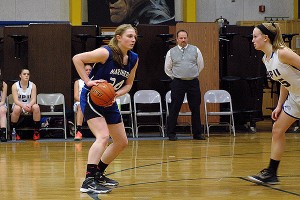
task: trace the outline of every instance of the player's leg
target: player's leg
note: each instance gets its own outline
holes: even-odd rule
[[[120,122],[122,123],[108,125],[110,134],[111,137],[113,142],[108,146],[102,156],[100,161],[98,165],[98,172],[96,176],[96,180],[103,185],[116,186],[119,184],[118,182],[105,176],[104,174],[106,169],[111,162],[126,148],[128,144],[128,140],[126,134],[123,122]]]
[[[74,140],[77,141],[83,140],[82,139],[82,135],[81,130],[83,122],[83,117],[84,119],[83,114],[80,106],[78,103],[77,107],[76,120],[76,124],[75,124],[77,132],[75,134]]]
[[[250,179],[258,183],[276,184],[280,183],[279,182],[277,175],[277,170],[282,156],[285,148],[286,138],[285,134],[287,130],[296,120],[296,119],[288,115],[283,111],[282,111],[279,116],[277,120],[274,122],[272,130],[272,135],[271,154],[270,163],[268,168],[264,169],[256,175],[247,177]]]
[[[21,107],[15,104],[14,104],[12,108],[11,119],[11,128],[12,130],[17,128],[17,123],[19,120],[20,116],[23,111]],[[20,137],[16,132],[16,139],[19,140],[20,138]]]
[[[5,105],[1,105],[3,106],[0,106],[0,124],[1,128],[0,137],[1,142],[5,142],[7,141],[6,134],[7,116],[6,118],[7,110],[7,109]]]
[[[34,130],[33,139],[35,140],[39,140],[40,138],[40,132],[39,134],[40,126],[41,115],[40,112],[40,108],[38,104],[34,104],[32,107],[32,111],[34,124]]]
[[[109,132],[105,119],[102,117],[96,117],[98,118],[93,118],[88,120],[87,122],[90,129],[96,138],[95,142],[92,145],[89,151],[88,156],[87,169],[86,174],[86,178],[82,185],[80,189],[81,192],[107,193],[111,191],[111,189],[99,184],[95,181],[95,176],[96,174],[99,161],[107,146],[109,138]]]

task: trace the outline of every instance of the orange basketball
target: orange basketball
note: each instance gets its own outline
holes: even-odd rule
[[[113,86],[109,83],[106,82],[102,82],[97,85],[98,86],[93,86],[90,91],[90,97],[93,103],[99,106],[101,106],[105,107],[111,105],[111,104],[115,97],[115,91]]]

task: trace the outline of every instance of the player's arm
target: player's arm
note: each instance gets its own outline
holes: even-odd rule
[[[288,91],[285,87],[281,85],[280,90],[280,92],[277,105],[273,112],[272,111],[271,117],[275,122],[278,119],[279,115],[281,112],[282,111],[282,107],[287,98],[288,94]]]
[[[138,59],[135,65],[131,71],[129,76],[125,83],[125,85],[117,91],[116,90],[116,94],[117,98],[119,96],[121,96],[127,93],[131,90],[135,77],[136,72],[138,65]]]
[[[278,55],[279,59],[282,63],[288,64],[297,68],[300,69],[300,56],[294,52],[289,48],[283,48],[278,51]]]
[[[85,63],[97,63],[99,62],[103,64],[104,63],[105,63],[109,56],[109,53],[107,49],[101,47],[92,51],[81,53],[74,56],[72,60],[79,75],[86,85],[91,86],[96,85],[100,82],[97,80],[95,80],[91,81],[85,71],[84,66]]]
[[[74,99],[77,103],[78,102],[80,101],[79,92],[79,80],[76,80],[74,84]]]
[[[20,101],[19,101],[18,97],[17,86],[16,87],[17,82],[13,84],[12,87],[12,94],[14,103],[22,108],[24,108],[25,105]]]
[[[37,93],[37,89],[35,84],[33,83],[32,83],[31,98],[31,99],[28,105],[31,107],[35,104],[36,104]]]

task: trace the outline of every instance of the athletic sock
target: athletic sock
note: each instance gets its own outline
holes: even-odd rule
[[[91,177],[95,177],[95,175],[97,171],[97,165],[95,164],[87,164],[86,178]]]
[[[18,123],[11,122],[11,126],[12,130],[14,128],[16,128],[17,124]]]
[[[34,130],[39,131],[40,127],[40,121],[34,121]]]
[[[82,126],[80,125],[77,126],[77,131],[81,132]]]
[[[6,128],[1,128],[1,133],[6,134]]]
[[[279,167],[280,160],[276,160],[270,159],[270,161],[268,169],[270,172],[276,175],[277,175],[278,165]]]
[[[100,161],[97,167],[97,171],[101,173],[102,175],[108,166],[108,164],[103,163],[101,160]]]

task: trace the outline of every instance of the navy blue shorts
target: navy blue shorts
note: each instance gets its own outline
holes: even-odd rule
[[[85,120],[87,121],[90,119],[98,117],[104,117],[108,125],[109,124],[117,124],[121,122],[122,122],[122,118],[116,102],[111,106],[107,107],[103,107],[95,105],[90,99],[89,94],[89,90],[84,87],[82,88],[80,99],[80,104]]]

